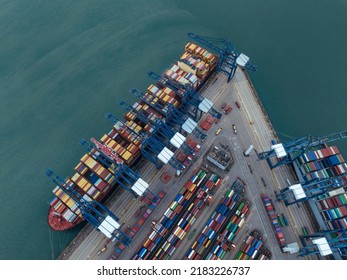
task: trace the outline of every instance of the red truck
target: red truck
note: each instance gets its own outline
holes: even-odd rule
[[[232,109],[233,108],[229,105],[228,104],[225,108],[224,113],[226,114],[230,113],[230,112]]]

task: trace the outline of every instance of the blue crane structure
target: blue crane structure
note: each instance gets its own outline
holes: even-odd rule
[[[125,125],[130,130],[135,134],[138,136],[138,141],[141,141],[142,137],[142,134],[136,131],[131,127],[124,122],[118,119],[118,118],[115,114],[108,112],[105,114],[105,118],[109,120],[114,124],[117,124],[115,123],[119,122]]]
[[[177,95],[181,97],[180,106],[180,111],[191,116],[195,121],[197,121],[201,118],[201,114],[202,114],[198,107],[200,102],[192,96],[191,97],[191,92],[187,91],[184,86],[178,84],[172,81],[167,77],[157,74],[152,71],[148,71],[148,76],[155,80],[158,84],[164,87],[167,87],[174,91]]]
[[[132,92],[135,96],[139,97],[147,104],[160,113],[165,117],[165,122],[170,126],[174,127],[179,126],[179,132],[182,133],[182,129],[186,128],[185,132],[192,133],[198,138],[204,139],[208,136],[197,128],[197,123],[190,119],[187,115],[180,111],[173,105],[169,103],[163,105],[157,102],[154,102],[154,97],[150,95],[150,96],[146,95],[140,91],[136,89],[131,89],[130,92]],[[182,126],[185,124],[183,128]]]
[[[284,201],[287,206],[300,202],[310,200],[308,199],[314,198],[321,195],[325,193],[341,187],[347,184],[347,178],[346,174],[344,174],[339,176],[330,178],[320,179],[313,180],[309,182],[305,182],[304,184],[297,184],[293,185],[281,190],[277,196],[277,200]]]
[[[144,128],[147,125],[151,128],[147,131],[151,134],[154,129],[154,127],[156,124],[155,120],[158,118],[150,118],[142,112],[141,112],[134,107],[124,101],[120,100],[122,101],[117,102],[117,104],[127,111],[135,116],[135,120],[134,121]]]
[[[176,130],[175,129],[174,125],[170,125],[165,118],[165,122],[161,119],[157,118],[155,121],[155,126],[154,130],[151,134],[160,134],[161,138],[161,140],[172,147],[172,143],[170,143],[171,139],[176,135],[177,135],[177,132],[173,131],[172,129]],[[156,103],[156,105],[152,106],[155,102],[151,102],[147,96],[140,91],[136,89],[131,89],[130,92],[132,92],[135,96],[139,97],[147,104],[160,113],[166,118],[167,114],[168,116],[169,106],[164,106],[158,104],[160,103]],[[185,152],[193,155],[195,153],[194,149],[187,144],[184,138],[184,142],[183,142],[181,147]],[[173,147],[177,148],[177,145]],[[182,133],[180,136],[183,137]],[[169,104],[170,105],[174,107],[173,105]]]
[[[213,51],[219,55],[219,61],[218,59],[217,69],[228,77],[228,83],[232,79],[235,74],[238,65],[247,69],[251,71],[256,71],[256,67],[249,62],[249,58],[243,54],[239,54],[235,51],[235,47],[232,45],[230,41],[225,39],[219,38],[214,38],[203,36],[198,35],[190,32],[191,33],[187,33],[188,37],[205,46]]]
[[[131,238],[120,230],[119,218],[117,217],[108,209],[105,206],[98,202],[80,194],[75,190],[74,191],[73,185],[69,185],[66,181],[58,175],[55,174],[53,170],[47,168],[46,174],[51,180],[57,186],[66,194],[73,200],[80,210],[83,218],[90,224],[95,228],[105,234],[108,238],[112,238],[119,241],[125,245],[125,246],[129,246],[131,242]]]
[[[167,123],[172,125],[173,126],[178,126],[179,130],[182,134],[186,133],[188,134],[192,134],[196,135],[194,136],[203,140],[207,137],[207,134],[206,134],[199,129],[196,122],[185,114],[180,111],[175,107],[171,104],[169,104],[167,113],[166,117],[166,121]]]
[[[118,103],[120,106],[128,111],[135,112],[136,117],[143,123],[146,124],[150,121],[154,124],[150,132],[142,132],[141,135],[142,139],[141,144],[141,151],[143,156],[154,164],[158,170],[165,164],[170,164],[174,168],[178,170],[182,170],[186,167],[173,156],[174,153],[166,147],[163,141],[168,138],[168,135],[164,132],[160,130],[160,125],[158,125],[158,119],[154,120],[149,119],[144,115],[140,112],[136,111],[136,109],[127,103],[123,101],[119,101]]]
[[[309,136],[293,140],[284,144],[276,144],[271,146],[271,150],[263,152],[258,153],[258,158],[261,160],[266,159],[271,169],[275,168],[279,166],[292,163],[298,158],[307,152],[313,147],[327,143],[333,141],[339,140],[347,137],[347,131],[343,131],[324,136],[320,136],[316,137]],[[274,164],[270,159],[277,156],[277,160]],[[279,155],[278,149],[282,151],[280,152],[283,153],[283,156]]]
[[[148,189],[148,185],[145,181],[141,179],[140,175],[125,164],[120,163],[114,160],[106,154],[96,145],[95,146],[90,143],[84,139],[80,139],[80,144],[85,150],[89,152],[92,157],[105,167],[111,170],[114,176],[114,180],[117,184],[123,188],[128,191],[136,198],[140,196],[145,196],[151,201],[157,201],[158,197],[154,194]]]
[[[221,118],[222,114],[212,107],[213,106],[212,102],[207,99],[202,97],[194,88],[193,86],[189,84],[185,85],[174,82],[169,78],[164,76],[160,76],[152,71],[148,71],[148,75],[153,79],[159,84],[163,86],[171,89],[177,94],[181,97],[181,104],[179,110],[185,114],[189,114],[197,122],[201,117],[203,112],[207,113],[208,111],[212,115],[217,118]]]
[[[347,259],[347,233],[345,229],[339,229],[337,230],[329,230],[317,232],[317,233],[300,236],[300,239],[303,245],[299,251],[299,256],[306,256],[315,255],[328,256],[332,255],[336,259]]]
[[[154,96],[145,94],[139,90],[134,88],[130,89],[130,91],[133,95],[137,97],[149,106],[151,107],[160,113],[164,116],[167,114],[168,107],[167,104],[160,104],[157,99],[157,101],[154,101]]]

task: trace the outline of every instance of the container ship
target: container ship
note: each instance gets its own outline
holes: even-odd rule
[[[132,167],[138,162],[142,154],[142,144],[139,135],[141,132],[151,133],[157,119],[165,121],[165,116],[152,105],[157,105],[165,110],[171,106],[179,109],[183,103],[182,96],[172,89],[158,82],[149,86],[139,102],[134,103],[132,108],[125,113],[123,120],[118,120],[107,134],[103,135],[98,142],[111,149],[126,166]],[[115,178],[114,170],[98,160],[100,153],[98,149],[94,148],[89,152],[83,155],[79,162],[75,167],[73,176],[69,177],[65,181],[68,187],[72,188],[88,201],[94,200],[102,203],[108,196],[113,191],[118,187]],[[171,81],[175,84],[186,86],[190,86],[197,90],[201,87],[215,70],[219,57],[194,43],[188,42],[183,53],[179,60],[163,73],[163,77]],[[59,187],[57,185],[53,190],[54,196],[50,202],[50,207],[48,213],[48,224],[53,230],[62,231],[69,229],[79,224],[84,220],[81,211],[75,201]],[[149,122],[145,122],[139,116],[139,114],[149,120]],[[193,139],[187,139],[192,143]]]

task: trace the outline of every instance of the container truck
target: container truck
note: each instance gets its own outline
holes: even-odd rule
[[[249,155],[254,148],[254,145],[250,145],[248,149],[245,151],[244,152],[244,156],[249,156]]]

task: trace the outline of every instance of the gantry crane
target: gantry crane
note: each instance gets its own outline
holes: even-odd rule
[[[56,185],[74,201],[81,211],[82,217],[90,224],[95,228],[100,231],[106,236],[111,239],[117,240],[124,244],[125,246],[129,246],[131,242],[131,238],[124,233],[120,229],[119,218],[114,215],[110,210],[100,203],[94,200],[86,196],[88,195],[83,196],[79,193],[70,185],[63,179],[59,176],[55,174],[53,170],[49,169],[46,171],[46,175],[50,178],[52,182]]]
[[[324,256],[328,256],[333,255],[335,259],[347,258],[347,234],[345,229],[339,229],[337,230],[328,230],[306,235],[304,236],[300,236],[301,241],[303,246],[299,251],[299,256],[319,255]]]
[[[172,81],[172,80],[165,76],[162,76],[153,72],[154,71],[148,71],[148,76],[153,79],[160,85],[164,87],[167,87],[174,91],[177,95],[181,97],[180,105],[179,110],[185,114],[187,114],[191,116],[195,121],[198,121],[201,117],[202,112],[199,108],[199,100],[195,99],[191,94],[191,93],[187,91],[185,87],[177,83]]]
[[[209,113],[215,117],[219,118],[223,115],[217,110],[213,108],[213,103],[206,98],[204,98],[196,91],[192,85],[188,84],[185,85],[173,82],[171,79],[165,76],[161,76],[157,74],[152,71],[148,71],[148,75],[153,79],[163,86],[168,87],[181,97],[181,104],[179,110],[185,114],[189,114],[196,122],[202,117],[202,112]]]
[[[292,185],[286,188],[281,190],[277,197],[278,200],[284,201],[286,205],[290,205],[317,197],[325,193],[341,187],[347,184],[347,174],[342,174],[342,175],[335,177],[323,179],[319,179],[308,182],[301,184],[300,183]]]
[[[213,51],[219,55],[218,66],[217,64],[217,69],[223,73],[228,77],[228,83],[232,79],[238,66],[244,67],[249,70],[256,71],[256,67],[249,62],[249,57],[243,54],[244,53],[239,54],[235,51],[235,47],[231,43],[229,40],[218,38],[214,38],[202,36],[196,34],[189,32],[191,33],[187,33],[188,37],[205,46]]]
[[[293,140],[284,144],[276,144],[272,145],[270,150],[268,151],[258,153],[258,158],[261,160],[266,159],[271,169],[275,168],[282,165],[289,164],[293,162],[298,158],[307,152],[313,147],[337,140],[343,139],[347,137],[347,131],[342,131],[344,132],[340,132],[324,136],[320,136],[316,137],[309,136]],[[274,157],[278,159],[273,163],[270,159]]]
[[[132,89],[130,90],[135,96],[139,97],[147,104],[157,111],[165,117],[165,122],[173,127],[179,125],[179,131],[181,134],[183,129],[188,134],[192,133],[198,138],[204,139],[208,136],[197,128],[197,123],[192,119],[182,112],[178,110],[175,106],[169,103],[163,105],[157,102],[154,102],[154,96],[147,96],[140,91],[136,89]]]
[[[143,156],[154,164],[158,170],[165,164],[169,164],[174,168],[181,171],[186,167],[174,157],[174,152],[167,148],[163,142],[164,138],[168,138],[168,135],[159,130],[158,120],[150,120],[144,115],[140,112],[136,111],[136,109],[127,103],[123,101],[119,101],[118,104],[119,105],[126,110],[133,112],[136,116],[143,124],[147,124],[151,121],[153,125],[150,132],[141,132],[141,151]]]
[[[159,141],[163,143],[171,149],[175,150],[181,148],[187,154],[194,155],[195,153],[194,148],[189,146],[186,141],[186,137],[180,133],[171,130],[175,128],[164,122],[164,119],[157,118],[154,120],[152,120],[147,117],[141,112],[132,107],[130,109],[130,105],[123,101],[120,101],[121,106],[126,106],[126,108],[136,112],[136,115],[142,122],[147,123],[152,122],[154,128],[150,132],[151,136],[155,138]]]
[[[134,88],[130,89],[130,91],[133,95],[137,97],[149,106],[153,108],[153,109],[157,111],[164,116],[165,116],[168,109],[167,104],[161,104],[157,101],[159,100],[154,100],[154,96],[146,94],[145,94],[139,90]]]

